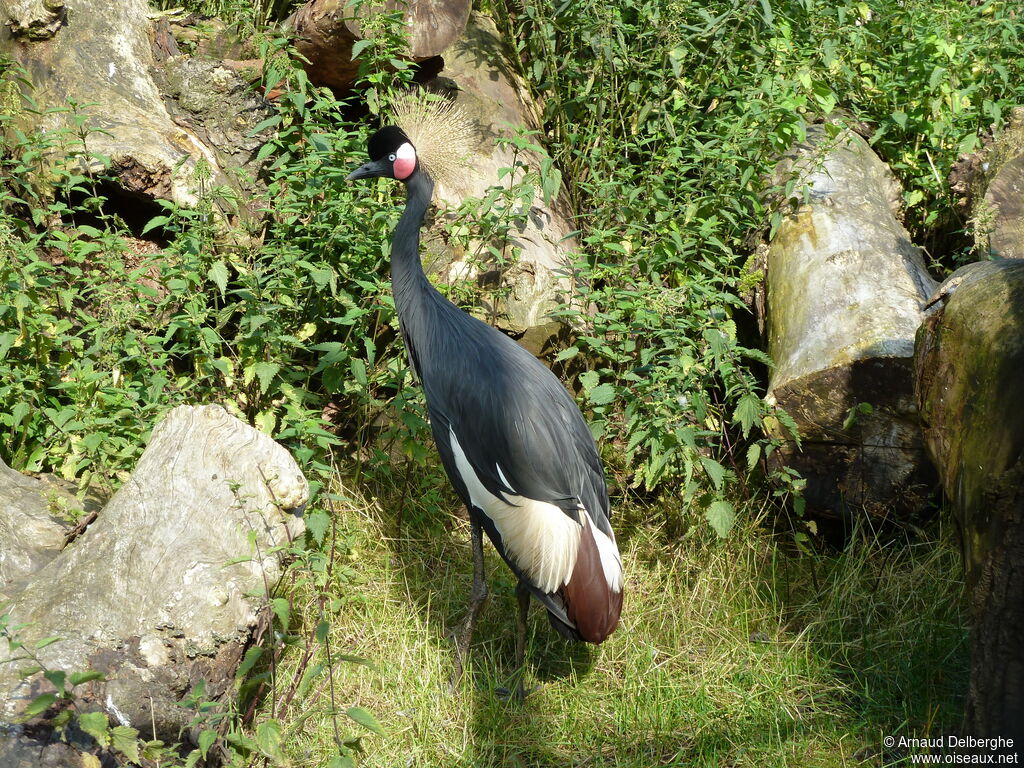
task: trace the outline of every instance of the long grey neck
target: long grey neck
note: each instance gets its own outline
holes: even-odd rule
[[[407,200],[406,207],[394,231],[391,252],[392,285],[396,306],[400,320],[405,321],[409,315],[433,290],[423,271],[419,253],[420,233],[425,214],[431,200],[434,183],[424,172],[418,170],[407,183]]]

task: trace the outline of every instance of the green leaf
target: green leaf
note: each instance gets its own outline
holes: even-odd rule
[[[203,758],[206,759],[210,748],[218,738],[218,733],[213,730],[208,729],[201,731],[198,741],[198,746]]]
[[[322,544],[329,529],[330,525],[330,516],[321,510],[316,510],[305,516],[306,530],[317,544]]]
[[[353,720],[360,725],[379,735],[385,735],[384,729],[373,715],[368,711],[361,707],[352,707],[346,710],[346,714]]]
[[[297,695],[300,701],[308,692],[309,687],[317,677],[319,677],[328,668],[323,664],[313,664],[308,667],[303,674],[297,689]]]
[[[243,733],[237,732],[229,732],[224,735],[224,740],[233,746],[245,752],[260,752],[259,746],[254,740]]]
[[[323,644],[326,642],[330,628],[330,623],[325,620],[321,620],[316,626],[314,635],[318,643]]]
[[[72,687],[74,687],[90,681],[104,679],[103,673],[97,670],[87,670],[89,671],[73,672],[69,677],[69,681]]]
[[[253,668],[263,654],[263,649],[257,646],[253,646],[246,651],[245,655],[236,672],[236,679],[244,678]]]
[[[740,399],[734,412],[733,419],[733,423],[739,423],[744,437],[748,437],[750,431],[753,426],[760,423],[761,419],[761,398],[754,393],[750,392],[743,395]]]
[[[762,449],[760,443],[753,443],[748,447],[746,456],[747,460],[747,469],[749,473],[756,467],[760,460],[762,452]]]
[[[365,388],[367,384],[367,377],[365,363],[360,358],[352,358],[350,362],[350,369],[353,377],[360,386]]]
[[[125,755],[130,761],[137,764],[141,764],[139,733],[136,729],[128,726],[118,725],[111,729],[111,745],[113,749],[118,751]]]
[[[152,229],[166,225],[170,220],[169,216],[159,215],[150,219],[142,229],[141,234],[144,235]]]
[[[35,649],[38,650],[44,648],[63,639],[59,636],[51,636],[38,640],[34,645]]]
[[[252,137],[260,133],[269,128],[278,126],[281,122],[281,115],[277,114],[263,120],[248,131],[248,136]]]
[[[222,297],[225,295],[229,274],[227,265],[222,259],[212,265],[208,271],[207,275],[218,287]]]
[[[585,390],[588,390],[598,385],[599,380],[599,374],[595,371],[587,371],[579,375],[579,381]]]
[[[357,41],[352,47],[351,52],[351,60],[355,60],[366,48],[373,44],[373,40],[372,37]]]
[[[22,401],[22,402],[15,403],[11,410],[11,426],[16,429],[21,426],[22,422],[29,413],[30,407],[28,403]],[[2,359],[2,355],[0,355],[0,359]]]
[[[285,758],[281,749],[282,731],[280,723],[275,720],[268,720],[258,725],[256,729],[256,741],[262,753],[278,765],[285,763]]]
[[[53,670],[44,672],[44,677],[51,682],[58,691],[63,691],[65,686],[65,672],[58,670]]]
[[[253,367],[253,370],[260,383],[260,393],[265,395],[273,379],[278,373],[281,367],[279,364],[265,361],[257,362]]]
[[[364,666],[374,671],[379,671],[379,669],[375,663],[363,657],[347,654],[334,654],[334,658],[339,661],[343,661]]]
[[[287,631],[289,625],[290,615],[290,604],[288,600],[284,598],[279,597],[271,600],[271,607],[273,612],[277,618],[282,629]]]
[[[32,700],[24,712],[24,716],[33,716],[43,712],[53,705],[57,698],[57,695],[53,693],[47,693],[39,696]]]
[[[109,721],[107,715],[103,712],[87,712],[80,715],[78,719],[78,725],[85,732],[92,736],[100,746],[106,747],[110,744]]]
[[[327,765],[327,768],[355,768],[355,763],[349,755],[335,755]]]
[[[615,398],[616,393],[613,385],[609,383],[605,383],[591,388],[588,392],[588,399],[594,405],[604,405],[612,402]]]
[[[700,462],[709,478],[712,482],[716,490],[721,490],[726,470],[718,461],[701,455]]]
[[[708,508],[706,512],[706,518],[720,538],[726,538],[734,525],[736,517],[734,510],[731,504],[727,501],[720,499],[713,502]]]

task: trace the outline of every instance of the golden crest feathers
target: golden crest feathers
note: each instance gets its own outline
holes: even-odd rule
[[[478,147],[479,140],[472,121],[463,109],[450,100],[422,92],[410,92],[397,97],[392,104],[395,124],[404,131],[416,149],[418,162],[434,181],[450,187],[457,184],[459,178],[468,166],[470,157]]]

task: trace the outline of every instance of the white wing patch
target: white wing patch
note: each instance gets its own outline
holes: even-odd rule
[[[584,510],[598,549],[600,559],[607,584],[614,593],[621,593],[623,586],[623,572],[621,558],[616,543],[597,527],[593,523],[588,512]]]
[[[506,503],[486,490],[467,458],[453,431],[449,427],[449,436],[457,470],[469,493],[472,504],[482,510],[494,524],[501,538],[508,556],[539,589],[547,593],[555,592],[568,582],[575,567],[582,527],[555,505],[511,494],[506,494],[510,503]],[[507,487],[511,488],[499,467],[499,476]],[[615,547],[605,536],[609,546]],[[619,582],[621,590],[621,564]],[[604,549],[601,553],[604,562]]]

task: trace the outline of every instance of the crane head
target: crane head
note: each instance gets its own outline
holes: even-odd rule
[[[346,178],[350,180],[377,177],[386,177],[405,181],[415,172],[418,165],[416,151],[408,137],[402,129],[396,126],[386,126],[371,136],[368,142],[368,150],[371,160],[354,171]]]
[[[420,93],[411,92],[396,98],[393,107],[395,124],[382,128],[369,138],[368,153],[371,160],[349,175],[348,179],[384,177],[407,181],[420,169],[436,182],[449,185],[456,184],[467,169],[468,159],[479,146],[479,136],[471,119],[451,101]]]

